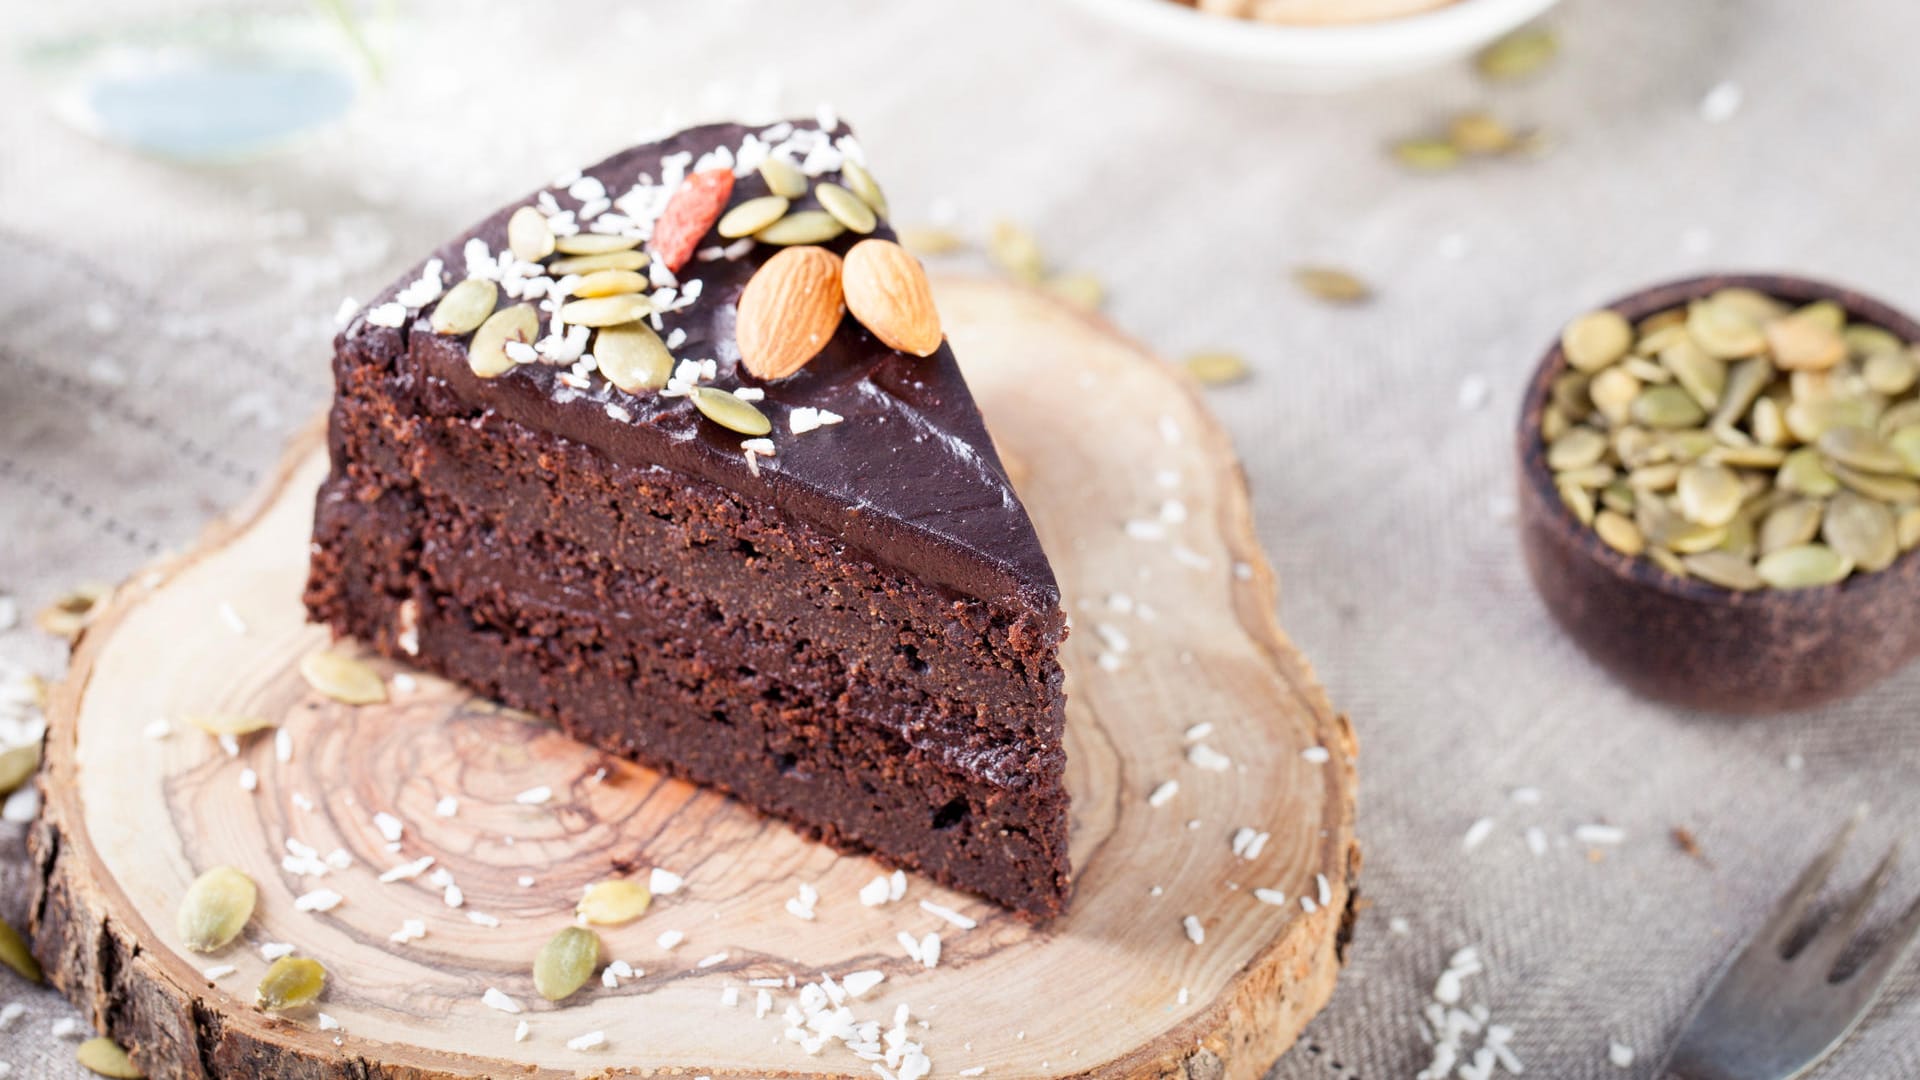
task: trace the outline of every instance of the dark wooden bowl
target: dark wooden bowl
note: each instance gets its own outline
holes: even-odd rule
[[[1555,489],[1538,432],[1553,380],[1567,367],[1557,340],[1542,360],[1523,401],[1517,441],[1521,543],[1532,579],[1551,613],[1589,655],[1627,685],[1650,698],[1721,713],[1754,714],[1804,708],[1859,692],[1920,655],[1920,552],[1905,553],[1884,571],[1852,577],[1836,585],[1803,590],[1739,592],[1673,576],[1644,558],[1630,558],[1607,546],[1566,508]],[[1727,286],[1745,286],[1790,301],[1834,300],[1854,318],[1878,325],[1909,341],[1920,340],[1920,324],[1876,299],[1826,283],[1771,274],[1721,274],[1688,279],[1644,290],[1607,305],[1632,322]]]

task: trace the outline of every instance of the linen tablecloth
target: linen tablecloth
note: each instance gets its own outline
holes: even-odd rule
[[[1742,722],[1680,712],[1633,698],[1590,665],[1549,620],[1524,575],[1512,525],[1512,428],[1525,376],[1566,317],[1641,285],[1706,269],[1769,268],[1826,276],[1919,307],[1920,82],[1912,59],[1920,8],[1895,2],[1571,0],[1548,17],[1564,45],[1553,68],[1521,86],[1487,87],[1465,66],[1338,98],[1282,98],[1208,84],[1047,3],[481,3],[410,4],[384,50],[390,71],[341,126],[275,156],[216,168],[163,164],[90,140],[54,119],[41,81],[11,53],[36,38],[169,14],[156,4],[8,5],[0,29],[0,581],[25,613],[81,580],[113,580],[192,537],[267,476],[284,438],[325,403],[332,316],[342,296],[367,297],[420,252],[530,186],[673,121],[834,105],[859,128],[903,224],[950,218],[974,233],[1002,217],[1030,225],[1059,267],[1099,273],[1116,323],[1169,355],[1222,346],[1246,354],[1256,376],[1208,396],[1243,453],[1263,539],[1283,580],[1283,620],[1360,732],[1365,911],[1339,992],[1274,1077],[1411,1078],[1429,1059],[1416,1019],[1453,951],[1477,944],[1488,970],[1466,981],[1464,1003],[1483,1005],[1534,1076],[1645,1076],[1713,967],[1857,803],[1873,809],[1841,876],[1862,875],[1878,848],[1920,824],[1920,670],[1829,709]],[[1395,167],[1382,147],[1472,106],[1545,131],[1551,151],[1422,177]],[[1823,1077],[1920,1076],[1920,980],[1908,972]],[[0,999],[26,1006],[0,1037],[14,1076],[76,1077],[59,999],[0,975]],[[1376,288],[1370,304],[1322,307],[1290,286],[1288,269],[1306,263],[1348,267]],[[62,648],[23,624],[0,634],[0,664],[56,674]],[[16,924],[25,913],[21,827],[0,833],[0,908]],[[1595,848],[1573,834],[1592,823],[1618,827],[1625,840]],[[1614,1041],[1639,1052],[1629,1070],[1607,1063]],[[1920,891],[1920,873],[1904,870],[1891,893]],[[1677,826],[1698,838],[1699,858],[1669,838]]]

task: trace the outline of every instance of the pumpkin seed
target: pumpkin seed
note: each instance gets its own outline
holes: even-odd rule
[[[990,258],[1005,272],[1017,280],[1036,285],[1043,279],[1044,259],[1037,241],[1028,231],[1009,221],[1002,220],[995,223],[990,236],[988,251]]]
[[[1839,489],[1839,482],[1829,470],[1818,451],[1810,447],[1802,447],[1789,453],[1776,476],[1776,484],[1782,491],[1819,498],[1830,496]]]
[[[1662,310],[1644,318],[1635,325],[1635,334],[1644,341],[1650,342],[1659,335],[1670,332],[1675,329],[1684,330],[1686,311],[1684,307],[1675,307]],[[1650,350],[1657,352],[1666,342],[1662,341],[1657,345],[1649,345]]]
[[[1099,278],[1090,273],[1079,272],[1059,275],[1047,279],[1043,287],[1050,293],[1084,310],[1098,311],[1104,299],[1104,287]]]
[[[1727,526],[1726,534],[1715,550],[1749,560],[1757,556],[1757,519],[1765,510],[1756,504],[1744,505]]]
[[[1754,439],[1763,445],[1776,446],[1786,446],[1791,440],[1791,433],[1787,427],[1782,407],[1774,398],[1763,396],[1753,404],[1750,426]]]
[[[815,198],[828,213],[848,230],[858,234],[871,233],[878,223],[878,219],[872,207],[846,188],[834,183],[822,181],[816,184],[813,190]]]
[[[1637,504],[1637,496],[1634,490],[1625,480],[1617,479],[1601,491],[1600,502],[1602,506],[1623,514],[1632,514]]]
[[[1548,447],[1547,458],[1549,467],[1557,471],[1580,468],[1598,463],[1607,451],[1609,444],[1605,436],[1593,428],[1585,427],[1575,427]]]
[[[645,292],[650,286],[650,279],[636,271],[622,270],[602,270],[583,275],[573,284],[572,295],[583,298],[594,298],[616,296]]]
[[[599,328],[621,325],[639,320],[653,313],[653,305],[648,296],[629,294],[569,301],[561,306],[558,313],[559,321],[565,324]]]
[[[631,922],[645,913],[651,903],[651,893],[645,885],[629,879],[608,879],[588,885],[576,908],[577,914],[586,922],[593,925],[618,926]]]
[[[1423,137],[1402,140],[1393,144],[1391,148],[1392,155],[1402,166],[1415,171],[1436,172],[1452,169],[1460,163],[1460,152],[1451,142],[1441,139]]]
[[[277,726],[274,722],[261,716],[240,714],[191,714],[184,717],[186,722],[210,735],[239,737]]]
[[[1645,552],[1646,557],[1666,572],[1676,577],[1684,579],[1690,576],[1681,557],[1663,548],[1650,546]]]
[[[1845,309],[1832,300],[1817,300],[1806,305],[1792,314],[1838,334],[1843,329],[1846,319]]]
[[[1630,557],[1639,555],[1645,548],[1645,539],[1634,522],[1622,514],[1612,510],[1601,510],[1594,516],[1593,527],[1602,541],[1615,550]]]
[[[1836,462],[1829,465],[1829,470],[1838,481],[1846,487],[1871,498],[1892,504],[1920,502],[1920,483],[1905,477],[1886,476],[1863,472]]]
[[[521,206],[509,218],[507,231],[509,248],[516,258],[529,263],[539,263],[556,251],[556,239],[544,215],[534,206]]]
[[[1592,376],[1576,370],[1567,370],[1556,376],[1551,385],[1550,394],[1552,401],[1566,417],[1575,420],[1583,420],[1591,413],[1593,405],[1591,391]]]
[[[1737,591],[1751,591],[1764,587],[1766,583],[1757,572],[1749,559],[1726,551],[1716,550],[1683,556],[1680,561],[1691,575],[1709,583]]]
[[[1628,477],[1628,484],[1636,490],[1653,493],[1673,490],[1677,485],[1682,466],[1673,462],[1663,462],[1658,464],[1645,466],[1632,470]]]
[[[1609,367],[1593,375],[1590,382],[1589,395],[1593,405],[1614,425],[1626,424],[1630,416],[1633,404],[1643,390],[1642,381],[1620,367]]]
[[[1613,452],[1628,468],[1637,468],[1664,462],[1670,457],[1670,452],[1662,442],[1646,429],[1625,424],[1615,429],[1611,442]]]
[[[1250,367],[1239,354],[1223,351],[1208,351],[1190,355],[1181,362],[1189,374],[1202,385],[1224,385],[1245,380],[1250,374]]]
[[[1772,364],[1765,357],[1755,357],[1735,363],[1727,372],[1718,403],[1714,408],[1710,426],[1731,428],[1747,414],[1774,376]]]
[[[1902,552],[1910,551],[1920,544],[1920,508],[1908,508],[1901,513],[1897,521],[1897,538]]]
[[[554,250],[562,254],[576,256],[599,256],[628,251],[638,248],[641,242],[640,238],[609,234],[587,233],[578,233],[573,235],[556,237],[554,241]]]
[[[547,265],[547,274],[556,279],[572,274],[583,275],[605,270],[640,270],[649,265],[650,257],[646,252],[637,250],[624,250],[604,254],[579,256],[555,260]]]
[[[1690,340],[1683,340],[1661,351],[1659,357],[1660,364],[1673,374],[1676,382],[1684,389],[1706,410],[1717,410],[1728,378],[1726,362],[1710,356]]]
[[[789,214],[754,234],[755,239],[768,244],[787,246],[821,244],[836,238],[845,231],[845,226],[828,212],[821,210],[804,210]]]
[[[593,354],[601,374],[618,388],[631,394],[660,389],[669,381],[674,365],[674,358],[658,334],[642,321],[599,330],[594,341]]]
[[[1315,299],[1334,304],[1352,304],[1367,300],[1371,294],[1369,286],[1354,274],[1338,268],[1322,266],[1302,266],[1292,270],[1292,278],[1300,289]]]
[[[508,342],[531,344],[539,337],[540,315],[530,303],[519,303],[495,312],[480,325],[469,344],[468,363],[473,373],[481,378],[493,378],[513,369],[518,363],[506,353]]]
[[[1765,326],[1765,336],[1775,364],[1784,370],[1825,371],[1834,367],[1847,357],[1847,347],[1838,329],[1803,311],[1774,321]]]
[[[1513,131],[1505,124],[1482,110],[1458,114],[1448,124],[1448,139],[1456,149],[1465,154],[1500,154],[1512,149],[1516,141]]]
[[[790,200],[780,195],[768,195],[743,201],[730,209],[717,221],[716,230],[720,236],[732,239],[750,236],[780,220],[788,211],[791,205]]]
[[[1654,361],[1641,356],[1629,355],[1619,363],[1620,369],[1643,383],[1651,385],[1664,385],[1673,382],[1672,372]]]
[[[75,1058],[78,1064],[96,1075],[114,1080],[144,1080],[144,1075],[131,1061],[128,1053],[110,1038],[96,1037],[82,1042],[76,1047]]]
[[[317,1001],[324,989],[327,976],[325,969],[318,961],[306,957],[283,956],[271,965],[259,983],[256,994],[256,1003],[260,1008],[270,1011],[290,1011]]]
[[[497,302],[499,290],[494,282],[480,278],[467,278],[456,284],[442,297],[432,313],[429,321],[432,332],[439,335],[456,336],[464,335],[477,329],[493,311]]]
[[[1920,364],[1911,353],[1900,349],[1870,352],[1862,363],[1862,377],[1867,386],[1877,393],[1892,397],[1907,393],[1920,379]]]
[[[27,981],[37,984],[44,982],[42,970],[23,937],[7,922],[0,920],[0,961]]]
[[[591,930],[576,925],[561,930],[544,944],[533,963],[533,980],[536,990],[549,1001],[560,1001],[578,991],[591,977],[598,966],[601,948],[600,938]]]
[[[1715,291],[1710,298],[1713,302],[1742,315],[1756,324],[1764,324],[1787,314],[1790,309],[1785,303],[1757,290],[1736,286],[1731,286]]]
[[[1678,386],[1668,385],[1649,387],[1634,401],[1629,415],[1637,423],[1650,428],[1665,429],[1689,428],[1700,423],[1706,418],[1706,412],[1694,398]]]
[[[889,215],[888,203],[882,190],[865,166],[851,159],[847,159],[842,162],[841,177],[847,188],[883,219]]]
[[[176,930],[186,947],[195,952],[214,952],[226,946],[240,934],[251,917],[257,901],[257,890],[254,883],[242,872],[230,866],[217,866],[201,874],[189,887],[182,899],[176,915]]]
[[[1541,433],[1544,440],[1549,443],[1558,438],[1572,426],[1565,413],[1555,405],[1548,405],[1543,411],[1541,426]]]
[[[1520,79],[1536,73],[1552,60],[1557,52],[1557,40],[1551,31],[1541,28],[1525,28],[1507,35],[1485,48],[1476,58],[1476,68],[1484,78],[1502,81]]]
[[[689,395],[696,408],[709,419],[728,429],[750,436],[764,436],[772,431],[771,421],[753,405],[729,392],[709,387],[702,386],[693,388]]]
[[[1785,450],[1779,447],[1757,446],[1719,446],[1710,451],[1700,459],[1711,464],[1740,468],[1776,469],[1783,464],[1787,455]]]
[[[78,586],[56,599],[36,614],[35,625],[45,633],[73,641],[97,612],[101,601],[111,592],[105,585],[86,584]]]
[[[1854,569],[1849,559],[1823,544],[1810,543],[1775,551],[1759,560],[1755,570],[1766,584],[1776,589],[1791,590],[1835,584],[1844,579]]]
[[[1649,534],[1649,539],[1660,546],[1679,554],[1695,554],[1713,550],[1724,542],[1728,531],[1726,527],[1686,521],[1674,517],[1665,527],[1654,533]]]
[[[1899,554],[1897,523],[1892,511],[1885,505],[1850,491],[1842,491],[1828,503],[1821,534],[1822,538],[1830,548],[1852,561],[1859,570],[1869,572],[1885,569]]]
[[[365,705],[387,701],[387,689],[378,672],[360,660],[337,653],[323,650],[308,654],[302,658],[299,668],[303,677],[313,689],[334,700],[348,705]]]
[[[1716,296],[1693,302],[1689,307],[1686,326],[1690,335],[1699,347],[1712,356],[1724,359],[1736,359],[1755,355],[1767,347],[1768,340],[1759,323],[1746,312]]]
[[[1856,357],[1869,358],[1877,354],[1905,352],[1905,346],[1896,335],[1880,327],[1857,323],[1843,327],[1842,337],[1850,354]]]
[[[1593,373],[1612,365],[1626,356],[1633,343],[1633,329],[1625,318],[1616,312],[1604,309],[1585,314],[1567,324],[1561,335],[1562,350],[1569,364],[1578,370]]]
[[[1907,400],[1888,408],[1876,423],[1875,428],[1884,437],[1891,438],[1896,432],[1905,427],[1920,426],[1920,400]]]
[[[32,742],[12,747],[0,753],[0,796],[8,795],[30,780],[38,768],[41,758],[41,743],[37,740]]]
[[[1556,480],[1563,485],[1571,485],[1591,490],[1599,490],[1614,482],[1618,474],[1613,466],[1602,463],[1560,470],[1556,475]]]
[[[1920,476],[1920,424],[1902,428],[1894,432],[1887,440],[1889,447],[1902,459],[1906,472],[1915,476]]]
[[[1760,551],[1764,554],[1809,543],[1819,534],[1824,512],[1823,503],[1808,499],[1796,499],[1782,504],[1767,514],[1761,524],[1758,539]]]
[[[808,189],[808,179],[803,171],[789,160],[775,155],[768,155],[761,163],[758,171],[772,194],[791,200],[804,196]]]
[[[1677,491],[1682,513],[1689,521],[1714,526],[1724,525],[1732,521],[1745,496],[1739,477],[1730,469],[1723,466],[1696,464],[1683,468],[1678,478]]]
[[[1591,492],[1586,489],[1573,484],[1559,483],[1557,489],[1564,504],[1583,525],[1591,526],[1596,516],[1595,500]]]
[[[1859,428],[1848,427],[1830,429],[1819,435],[1816,446],[1833,461],[1852,468],[1874,473],[1893,474],[1906,471],[1907,461],[1886,441],[1869,431]]]
[[[961,250],[967,246],[965,239],[951,230],[934,227],[901,226],[896,229],[896,240],[915,255],[928,256],[947,254]]]

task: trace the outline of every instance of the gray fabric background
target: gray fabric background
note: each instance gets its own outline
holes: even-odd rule
[[[90,141],[56,122],[13,47],[43,33],[97,28],[119,11],[162,9],[126,3],[7,6],[0,23],[0,589],[31,611],[76,580],[116,578],[193,535],[265,476],[284,436],[325,402],[331,314],[342,294],[364,297],[424,249],[533,183],[614,149],[665,120],[832,101],[860,128],[902,222],[927,221],[944,199],[971,228],[1005,215],[1031,224],[1060,265],[1100,273],[1117,323],[1171,355],[1208,345],[1242,349],[1259,374],[1210,398],[1243,452],[1264,540],[1283,578],[1284,619],[1360,732],[1366,913],[1337,997],[1275,1077],[1410,1077],[1426,1060],[1414,1018],[1453,948],[1479,943],[1490,967],[1466,992],[1507,1025],[1533,1076],[1644,1076],[1710,970],[1855,803],[1874,806],[1845,874],[1920,822],[1920,670],[1835,708],[1743,723],[1677,712],[1631,698],[1588,664],[1547,619],[1525,579],[1504,507],[1516,395],[1539,352],[1568,315],[1649,282],[1709,268],[1778,268],[1831,277],[1918,306],[1920,85],[1912,55],[1920,9],[1898,2],[1571,0],[1550,16],[1566,47],[1555,69],[1523,87],[1488,89],[1461,69],[1336,99],[1284,99],[1206,85],[1047,3],[782,3],[412,5],[392,45],[394,73],[341,128],[270,160],[205,170],[156,163]],[[1409,177],[1385,161],[1381,144],[1476,104],[1547,129],[1557,147],[1542,161],[1486,163],[1440,177]],[[1920,979],[1909,973],[1824,1077],[1920,1077]],[[0,995],[31,1010],[0,1041],[15,1076],[76,1076],[50,1026],[66,1006],[0,977]],[[1341,264],[1375,283],[1378,299],[1351,311],[1314,306],[1287,284],[1286,269],[1303,261]],[[0,657],[54,674],[60,650],[30,629],[0,634]],[[25,890],[17,825],[0,833],[5,915],[19,918]],[[1701,95],[1724,79],[1742,86],[1744,106],[1725,124],[1702,119]],[[1594,862],[1570,832],[1589,821],[1624,827],[1628,840]],[[1611,1037],[1639,1049],[1642,1063],[1623,1073],[1605,1062]],[[1667,838],[1681,824],[1697,833],[1708,861],[1688,859]],[[1478,850],[1462,852],[1461,835],[1483,815],[1497,824]],[[1553,840],[1544,858],[1522,842],[1529,825]],[[1906,870],[1893,892],[1920,893],[1920,873]],[[1538,805],[1509,798],[1521,785],[1540,789]]]

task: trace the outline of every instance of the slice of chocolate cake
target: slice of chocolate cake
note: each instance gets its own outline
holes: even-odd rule
[[[731,794],[839,848],[868,852],[1040,919],[1062,912],[1069,894],[1059,590],[941,331],[918,264],[890,241],[884,201],[847,129],[825,118],[761,128],[709,125],[623,152],[504,209],[415,268],[355,317],[336,340],[330,475],[318,499],[307,606],[315,619],[492,698],[553,719],[576,738]]]

